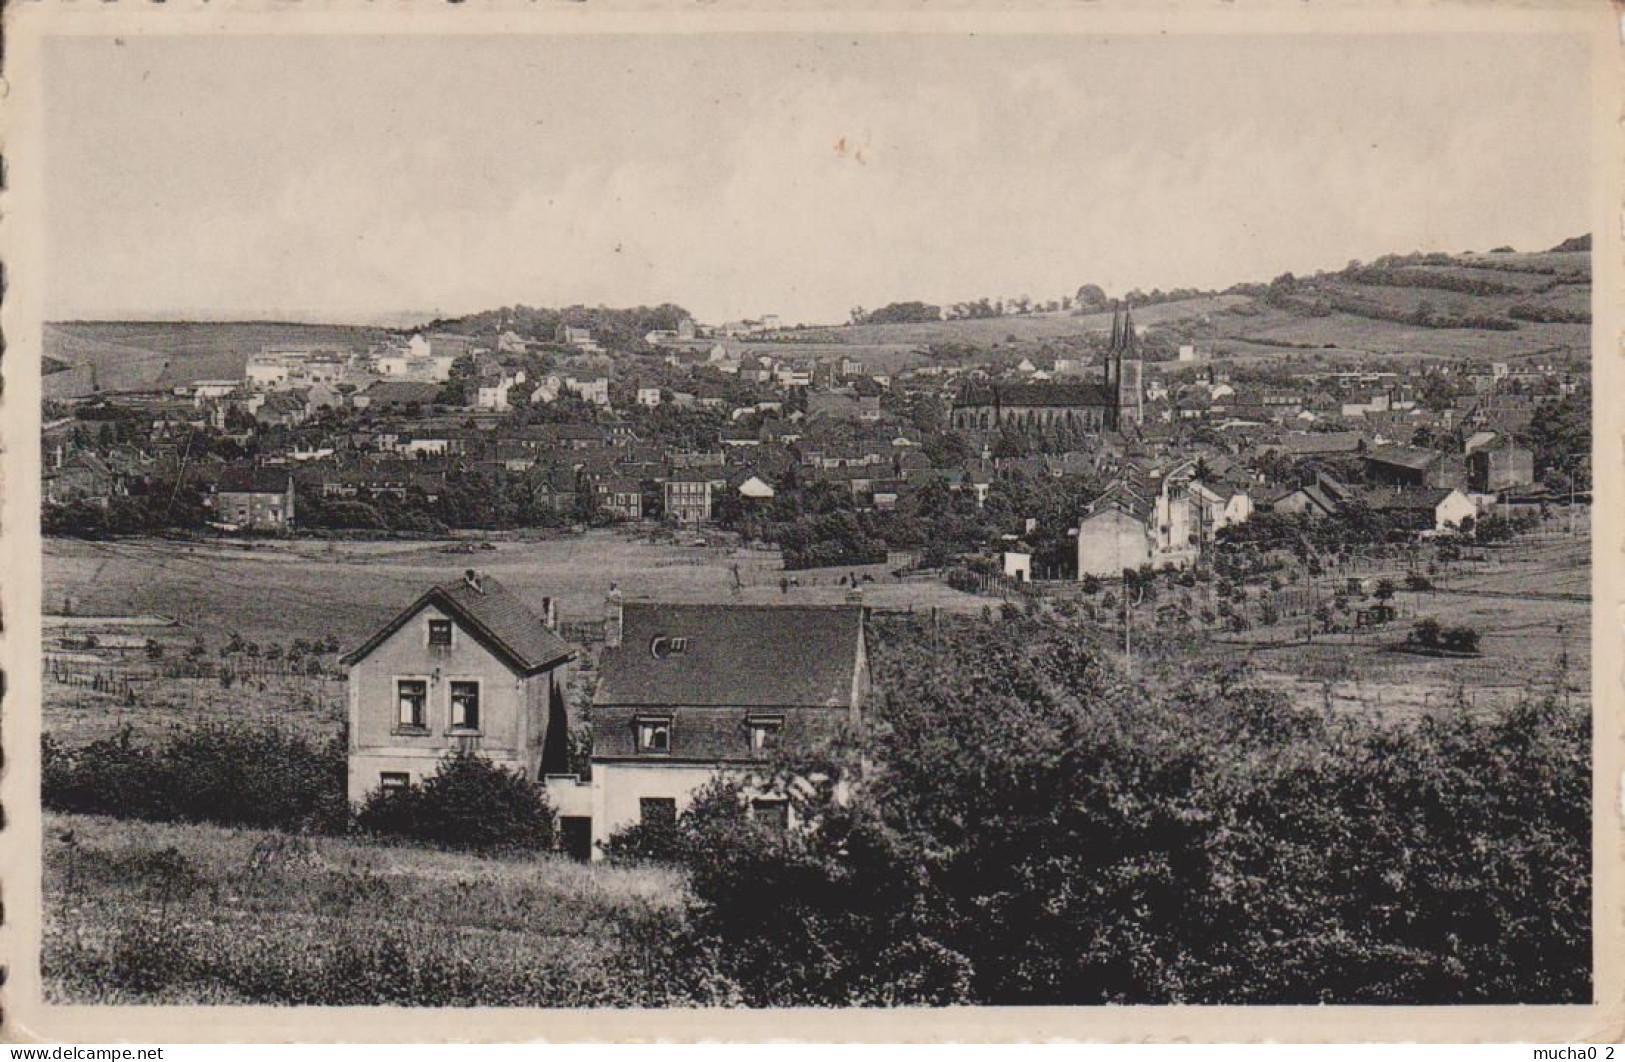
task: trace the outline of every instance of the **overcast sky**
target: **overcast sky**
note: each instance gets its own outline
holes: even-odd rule
[[[1220,286],[1400,251],[1546,247],[1588,228],[1587,47],[1571,38],[1295,38],[796,36],[753,35],[683,37],[54,39],[48,49],[48,315],[57,319],[191,314],[365,321],[403,312],[454,313],[506,305],[682,303],[706,322],[776,312],[787,321],[842,321],[852,306],[915,298],[942,304],[981,296],[1057,298],[1090,281],[1117,295],[1135,287]]]

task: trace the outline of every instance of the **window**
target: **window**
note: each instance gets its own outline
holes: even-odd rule
[[[405,772],[381,772],[380,777],[380,789],[386,792],[405,790],[410,784],[410,775]]]
[[[450,682],[451,728],[477,730],[480,726],[480,685],[478,681],[455,681]]]
[[[647,826],[674,826],[677,818],[675,798],[640,798],[639,803],[641,824]]]
[[[751,817],[756,824],[775,830],[785,830],[788,826],[788,803],[785,799],[765,798],[753,800],[751,806]]]
[[[779,747],[783,724],[782,718],[774,717],[751,718],[749,723],[751,750],[758,753],[771,752]]]
[[[450,647],[452,643],[452,622],[447,619],[429,619],[428,624],[428,646],[433,647]]]
[[[397,682],[399,720],[399,727],[423,729],[426,725],[427,681],[419,679],[403,680]]]
[[[671,731],[671,720],[667,718],[649,718],[637,720],[637,748],[640,753],[670,753]]]

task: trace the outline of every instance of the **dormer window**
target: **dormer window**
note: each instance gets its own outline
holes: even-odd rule
[[[448,648],[452,645],[452,621],[448,619],[436,619],[430,618],[428,622],[428,646]]]
[[[753,753],[763,754],[770,753],[779,747],[783,728],[783,716],[753,716],[748,721],[751,749]]]
[[[689,640],[685,637],[675,637],[662,635],[652,638],[650,644],[650,654],[656,659],[665,659],[673,655],[680,655],[686,653]]]
[[[664,717],[640,717],[636,722],[637,749],[639,753],[656,755],[669,753],[671,749],[671,718]]]

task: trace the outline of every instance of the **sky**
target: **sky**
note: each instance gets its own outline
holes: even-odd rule
[[[46,53],[47,314],[51,319],[196,316],[371,322],[507,306],[682,304],[706,323],[776,312],[785,322],[843,322],[852,308],[914,298],[941,305],[980,297],[1054,299],[1092,282],[1117,295],[1134,288],[1217,287],[1414,250],[1544,249],[1589,227],[1588,49],[1567,37],[1301,37],[756,35],[517,37],[209,37],[53,38]]]

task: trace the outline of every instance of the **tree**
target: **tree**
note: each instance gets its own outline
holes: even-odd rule
[[[1093,284],[1084,284],[1078,288],[1074,298],[1077,308],[1081,311],[1094,310],[1108,305],[1108,297],[1100,286]]]

